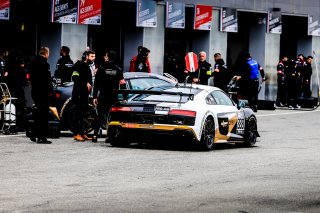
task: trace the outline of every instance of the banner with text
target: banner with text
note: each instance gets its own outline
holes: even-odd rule
[[[211,30],[212,18],[212,6],[200,5],[195,5],[194,20],[194,29],[199,30]]]
[[[269,11],[268,14],[268,31],[269,33],[280,34],[282,33],[282,16],[280,11]]]
[[[317,14],[317,16],[313,15],[309,15],[308,18],[308,35],[315,36],[320,36],[320,21],[319,23],[320,18]]]
[[[237,10],[232,8],[221,8],[220,19],[220,31],[225,32],[238,32],[238,23],[237,14]]]
[[[75,24],[77,23],[78,5],[78,0],[53,0],[52,3],[52,22],[63,23],[71,23]],[[86,0],[82,0],[80,1],[84,1]]]
[[[101,16],[102,0],[80,0],[79,10],[78,17],[78,24],[84,24],[101,25]]]
[[[184,29],[185,27],[185,3],[173,2],[166,2],[166,27],[169,28],[175,28]]]
[[[0,20],[9,20],[10,12],[10,0],[0,0]]]
[[[156,27],[157,25],[156,7],[156,3],[155,1],[145,0],[136,0],[136,26],[141,27]]]

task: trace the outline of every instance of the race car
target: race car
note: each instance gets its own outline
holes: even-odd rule
[[[210,86],[190,84],[177,84],[174,86],[164,86],[151,88],[148,90],[118,90],[117,93],[123,93],[136,94],[125,102],[118,102],[111,108],[108,118],[107,133],[106,142],[108,142],[113,146],[126,146],[133,142],[147,142],[162,138],[170,139],[175,141],[178,140],[182,142],[192,141],[199,145],[204,150],[211,150],[215,148],[217,143],[235,143],[250,147],[254,146],[257,140],[260,136],[257,129],[257,119],[253,111],[249,108],[239,108],[231,98],[223,91],[218,88]]]

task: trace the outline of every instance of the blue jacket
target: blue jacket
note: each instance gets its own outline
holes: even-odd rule
[[[247,60],[247,63],[249,67],[250,75],[250,79],[257,79],[259,76],[259,67],[260,67],[258,63],[256,62],[258,61],[256,61],[251,58]]]

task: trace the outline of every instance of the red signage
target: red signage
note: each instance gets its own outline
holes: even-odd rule
[[[0,0],[0,21],[1,19],[8,20],[9,20],[10,6],[10,0]]]
[[[90,24],[101,25],[101,16],[102,0],[79,0],[78,20],[78,24]]]
[[[195,72],[198,68],[198,58],[196,54],[192,52],[190,52],[186,54],[185,59],[186,66],[186,70],[190,72]]]
[[[212,17],[212,6],[200,5],[196,5],[195,8],[194,25],[194,29],[199,30],[209,30],[211,29]]]

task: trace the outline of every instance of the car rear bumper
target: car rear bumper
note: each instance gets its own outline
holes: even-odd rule
[[[150,124],[125,123],[115,122],[111,122],[108,126],[108,137],[112,136],[116,132],[121,133],[122,137],[126,140],[137,140],[141,141],[146,140],[150,141],[150,140],[154,141],[159,139],[161,140],[165,139],[177,141],[192,141],[196,140],[196,137],[194,131],[191,127],[187,126],[164,125]]]

